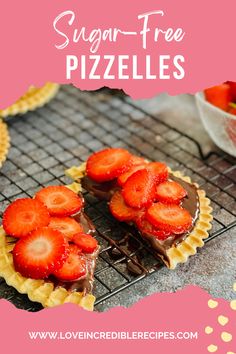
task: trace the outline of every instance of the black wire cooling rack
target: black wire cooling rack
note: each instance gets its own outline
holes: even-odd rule
[[[211,152],[205,157],[198,142],[134,105],[131,100],[122,95],[109,90],[104,90],[96,92],[82,92],[70,86],[65,86],[60,91],[56,98],[48,105],[36,111],[23,116],[9,119],[8,123],[10,130],[12,145],[8,158],[0,172],[0,212],[2,213],[10,201],[20,197],[33,196],[40,187],[55,184],[71,183],[64,173],[65,169],[83,162],[93,152],[108,146],[127,148],[135,154],[139,154],[151,160],[165,161],[174,170],[181,170],[184,174],[189,176],[204,189],[211,200],[214,211],[213,227],[207,242],[223,234],[229,229],[236,225],[236,159],[219,152]],[[96,305],[162,268],[162,264],[157,260],[153,251],[137,234],[134,229],[125,224],[118,223],[109,213],[106,204],[85,192],[86,206],[86,212],[94,223],[98,232],[98,240],[101,246],[101,250],[98,260],[95,275],[95,287]],[[36,311],[41,308],[39,304],[30,302],[26,296],[18,294],[13,288],[7,286],[2,278],[0,284],[0,298],[5,298],[11,301],[18,307],[32,311]]]

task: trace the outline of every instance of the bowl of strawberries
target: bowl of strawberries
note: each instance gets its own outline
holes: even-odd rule
[[[205,128],[212,139],[217,146],[226,152],[236,157],[236,82],[228,81],[215,87],[206,88],[203,92],[196,93],[196,98],[197,104],[202,121]]]

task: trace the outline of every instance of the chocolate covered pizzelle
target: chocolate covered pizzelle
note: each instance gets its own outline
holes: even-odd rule
[[[174,269],[178,263],[185,263],[189,256],[195,254],[198,248],[204,245],[203,240],[208,237],[208,232],[211,228],[212,219],[210,201],[206,196],[204,191],[199,189],[197,184],[191,182],[191,178],[183,176],[180,172],[171,171],[163,162],[149,162],[140,157],[132,155],[125,149],[116,148],[103,150],[92,155],[88,158],[87,162],[78,167],[72,167],[65,173],[82,185],[85,189],[98,198],[107,201],[112,215],[121,222],[131,223],[136,227],[140,234],[151,246],[155,250],[157,255],[170,269]]]
[[[99,246],[97,241],[95,228],[83,210],[84,201],[79,192],[81,187],[74,182],[71,186],[50,186],[38,191],[33,199],[29,198],[18,199],[9,205],[3,215],[3,225],[0,229],[0,276],[4,278],[8,285],[12,286],[19,292],[28,295],[29,299],[40,303],[45,307],[50,307],[69,302],[74,303],[88,310],[92,310],[95,299],[92,293],[96,260],[99,250]]]

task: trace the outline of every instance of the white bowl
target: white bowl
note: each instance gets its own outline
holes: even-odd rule
[[[201,119],[206,130],[211,138],[217,146],[226,152],[236,157],[236,116],[228,113],[218,108],[206,101],[204,93],[200,92],[196,94],[196,100]]]

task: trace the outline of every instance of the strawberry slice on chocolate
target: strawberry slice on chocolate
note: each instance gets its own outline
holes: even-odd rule
[[[150,205],[155,198],[156,192],[156,188],[155,181],[153,175],[148,169],[143,169],[136,172],[128,178],[122,190],[122,194],[127,205],[134,208],[140,209],[149,205]]]
[[[147,162],[145,165],[143,162],[143,164],[131,166],[128,171],[122,174],[117,178],[117,183],[118,181],[119,186],[123,186],[126,182],[130,176],[131,176],[136,172],[138,171],[146,168]]]
[[[166,165],[166,164],[159,162],[152,162],[148,164],[147,168],[152,174],[154,178],[156,183],[160,183],[166,181],[168,177],[168,169]]]
[[[75,234],[83,232],[83,228],[81,224],[74,219],[70,217],[51,217],[49,225],[49,227],[53,229],[61,232],[66,237],[68,241],[70,241],[74,238],[73,237]]]
[[[84,253],[93,253],[98,247],[98,243],[96,239],[92,236],[89,234],[79,233],[75,235],[74,234],[73,241]]]
[[[157,200],[163,203],[170,204],[175,203],[173,204],[178,204],[183,198],[187,196],[187,191],[178,183],[174,181],[169,180],[162,183],[157,186],[156,191],[156,196]]]
[[[155,227],[161,230],[174,233],[175,234],[182,234],[188,231],[192,224],[192,218],[190,213],[185,209],[175,204],[171,204],[167,205],[162,203],[154,203],[147,211],[146,216],[148,221]]]
[[[50,229],[49,227],[45,227],[41,228],[38,228],[27,236],[21,238],[15,245],[13,251],[14,268],[25,277],[35,279],[41,279],[46,278],[53,272],[62,267],[68,256],[68,244],[63,234],[58,231]]]
[[[3,215],[3,225],[5,232],[9,235],[19,238],[25,236],[29,233],[37,228],[49,225],[50,217],[48,210],[41,201],[28,198],[23,198],[15,201],[8,206]]]
[[[142,215],[141,217],[136,220],[136,225],[142,236],[149,236],[157,238],[159,240],[166,240],[170,235],[171,237],[171,233],[172,232],[168,231],[161,230],[153,226],[147,219],[145,215]]]
[[[87,270],[87,266],[86,259],[79,248],[75,245],[70,245],[69,248],[69,253],[68,257],[62,266],[58,269],[53,272],[53,275],[57,277],[59,280],[66,281],[74,281],[86,275]]]
[[[105,149],[94,154],[89,157],[86,167],[86,171],[88,176],[95,181],[99,182],[103,182],[112,180],[117,177],[121,174],[128,170],[132,163],[131,159],[132,155],[126,150],[121,148],[108,148],[110,149]]]
[[[42,189],[36,193],[35,198],[37,200],[44,204],[47,208],[51,216],[69,216],[74,214],[80,211],[83,205],[83,201],[81,197],[66,187],[64,186],[49,186]]]
[[[125,202],[121,192],[119,191],[117,191],[112,197],[109,205],[111,213],[117,220],[122,221],[134,221],[138,215],[138,213],[137,209],[135,209],[127,205]]]

